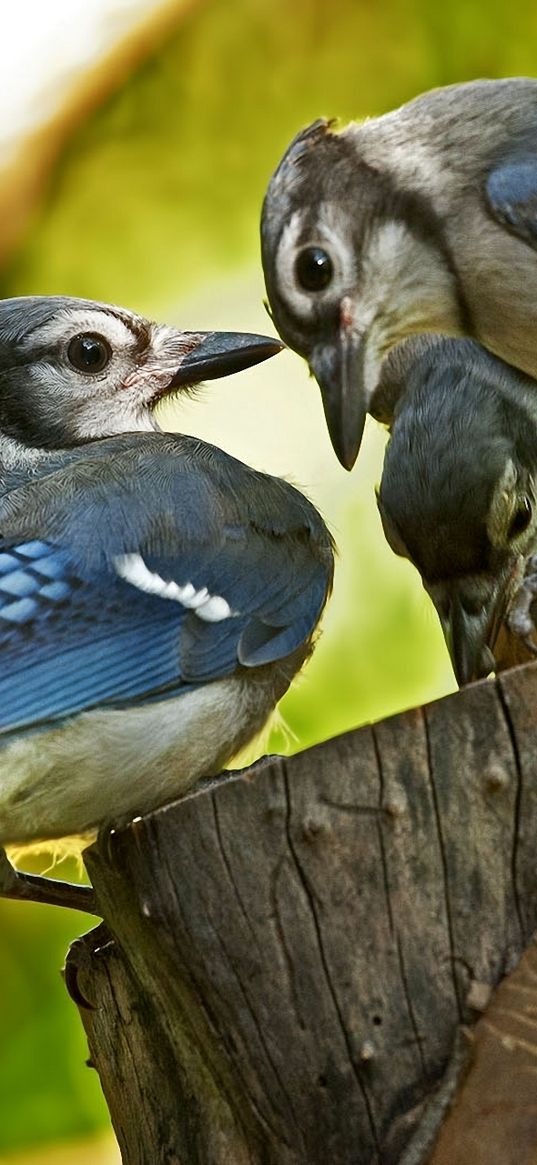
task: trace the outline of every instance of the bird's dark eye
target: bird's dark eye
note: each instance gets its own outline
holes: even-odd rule
[[[519,502],[509,525],[507,535],[509,540],[513,539],[524,532],[530,523],[532,516],[532,508],[530,500],[526,495]]]
[[[102,373],[110,361],[112,353],[109,343],[102,336],[92,333],[78,335],[70,341],[67,350],[67,356],[70,363],[76,370],[88,374]]]
[[[295,269],[296,278],[301,287],[308,291],[323,291],[330,283],[333,276],[333,264],[330,256],[323,248],[316,246],[310,246],[301,251],[296,260]]]

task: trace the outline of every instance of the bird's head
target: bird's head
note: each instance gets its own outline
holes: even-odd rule
[[[526,560],[535,547],[537,536],[537,388],[534,383],[472,342],[432,338],[409,341],[391,354],[385,366],[393,384],[399,377],[402,389],[385,458],[378,502],[385,534],[394,552],[413,561],[437,610],[459,684],[487,675],[494,667],[493,649],[503,617],[522,577]]]
[[[27,446],[49,449],[64,448],[104,436],[158,428],[153,411],[160,398],[192,387],[202,381],[242,370],[278,352],[282,346],[276,339],[242,333],[186,332],[155,323],[122,308],[70,297],[28,297],[0,301],[0,432]]]
[[[352,125],[340,133],[333,132],[330,122],[319,120],[295,137],[270,181],[264,203],[261,224],[262,258],[272,319],[287,344],[305,358],[320,387],[330,437],[339,460],[348,470],[354,464],[360,445],[367,410],[378,381],[382,359],[392,347],[410,335],[427,332],[462,335],[468,330],[461,293],[439,218],[424,194],[403,185],[389,171],[389,155],[384,168],[369,161],[361,143],[361,126]]]

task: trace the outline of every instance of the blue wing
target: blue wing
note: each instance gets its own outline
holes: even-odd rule
[[[69,497],[69,474],[48,496],[43,488],[34,504],[37,517],[32,518],[28,491],[24,494],[14,524],[32,529],[34,535],[46,527],[50,537],[4,537],[0,542],[0,733],[57,721],[85,709],[176,696],[199,684],[229,675],[241,667],[253,668],[285,658],[311,637],[330,588],[332,568],[331,541],[312,507],[291,487],[267,477],[260,512],[251,519],[238,520],[249,507],[230,504],[225,483],[201,477],[193,470],[177,482],[177,456],[172,486],[159,466],[157,493],[153,479],[154,457],[135,480],[125,476],[123,491],[99,472],[97,489],[92,494],[90,469],[85,465],[84,493]],[[146,569],[161,580],[224,598],[230,613],[218,622],[208,622],[182,603],[143,590],[119,574],[115,564],[123,554],[139,555]],[[252,488],[253,472],[244,468],[244,489]],[[5,535],[11,523],[5,512],[1,521]],[[282,500],[288,504],[282,517]]]
[[[28,726],[44,720],[61,718],[105,702],[130,700],[181,682],[178,655],[179,629],[187,613],[175,604],[158,602],[140,592],[126,594],[127,584],[112,576],[83,577],[64,549],[45,543],[36,541],[0,548],[0,731]]]
[[[496,220],[532,247],[537,247],[537,157],[528,156],[505,162],[493,170],[487,179],[486,194],[489,207]]]

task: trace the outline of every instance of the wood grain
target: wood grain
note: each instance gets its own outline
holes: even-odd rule
[[[131,825],[87,850],[86,861],[109,936],[94,932],[71,948],[67,975],[81,1007],[92,1059],[100,1074],[125,1165],[327,1165],[396,1165],[406,1150],[412,1161],[427,1161],[438,1128],[421,1135],[444,1082],[461,1029],[472,1028],[492,990],[516,964],[537,926],[536,830],[537,826],[537,665],[530,664],[431,704],[342,736],[289,759],[275,757]]]

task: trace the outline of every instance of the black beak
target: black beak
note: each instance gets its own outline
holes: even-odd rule
[[[364,428],[367,409],[364,379],[365,340],[341,327],[335,344],[326,344],[315,349],[309,361],[311,370],[320,387],[327,425],[334,450],[341,464],[348,470],[352,469],[359,451]]]
[[[241,371],[257,364],[275,355],[286,346],[275,338],[245,333],[210,332],[203,336],[193,349],[184,356],[180,366],[169,383],[168,388],[197,384],[202,381],[226,376]],[[184,333],[186,339],[190,333]]]
[[[454,598],[451,604],[448,617],[442,619],[443,631],[457,682],[460,687],[484,677],[494,670],[494,658],[487,642],[489,621],[488,612],[484,611],[476,615],[467,613],[458,599]]]
[[[459,583],[451,584],[448,603],[439,612],[443,630],[456,678],[460,687],[486,676],[496,668],[493,650],[507,607],[510,590],[509,579],[503,575],[493,582],[486,595],[480,597],[479,603],[466,599],[463,587]]]

